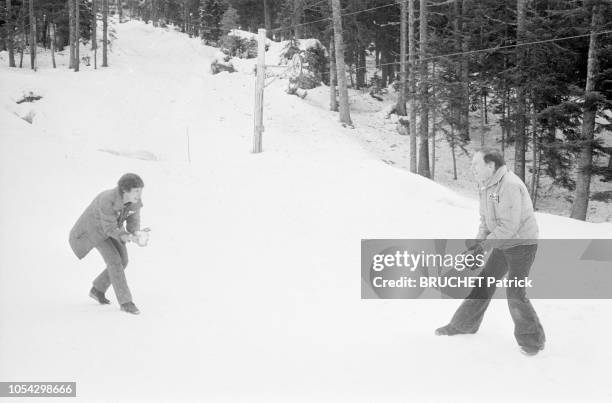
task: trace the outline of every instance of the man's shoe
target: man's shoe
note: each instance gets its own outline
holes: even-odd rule
[[[110,304],[110,300],[109,300],[105,297],[104,293],[98,290],[94,287],[92,287],[90,291],[89,296],[101,304]]]
[[[452,326],[452,325],[449,324],[447,325],[439,328],[435,330],[435,334],[439,336],[442,335],[450,336],[460,334],[472,334],[476,332],[464,332],[457,329]]]
[[[543,347],[540,348],[536,347],[520,346],[520,349],[521,353],[527,356],[533,356],[539,353],[539,351],[543,350],[545,348]]]
[[[126,302],[128,303],[121,304],[121,310],[135,315],[140,314],[140,312],[133,302]]]

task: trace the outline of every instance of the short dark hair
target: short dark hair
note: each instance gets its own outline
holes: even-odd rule
[[[493,162],[495,166],[495,169],[498,169],[506,164],[503,155],[499,149],[486,147],[476,151],[482,154],[485,163]]]
[[[144,188],[144,183],[140,176],[136,174],[131,173],[127,173],[122,175],[118,182],[118,187],[121,193],[122,194],[130,191],[135,188]]]

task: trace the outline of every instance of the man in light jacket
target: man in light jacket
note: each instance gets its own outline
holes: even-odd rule
[[[472,170],[480,186],[480,224],[477,240],[468,245],[474,254],[490,252],[481,276],[502,279],[508,272],[508,279],[522,279],[527,277],[536,255],[537,248],[538,228],[528,190],[522,180],[507,168],[503,156],[499,150],[486,148],[475,153],[472,163]],[[535,355],[545,347],[545,334],[536,312],[526,295],[524,287],[510,286],[506,291],[509,309],[515,326],[514,334],[522,352],[527,355]],[[475,333],[478,329],[495,290],[495,285],[487,286],[485,281],[484,286],[474,288],[458,309],[449,324],[436,330],[436,335],[450,335]]]
[[[138,315],[140,312],[133,302],[124,271],[128,263],[126,242],[137,241],[136,232],[140,230],[140,210],[142,206],[141,196],[144,183],[138,175],[129,173],[124,175],[119,179],[117,187],[100,193],[86,209],[77,221],[70,232],[69,239],[70,246],[77,257],[82,260],[94,247],[101,254],[107,266],[93,282],[93,286],[90,291],[90,296],[101,304],[111,303],[105,296],[106,290],[112,285],[122,311]]]

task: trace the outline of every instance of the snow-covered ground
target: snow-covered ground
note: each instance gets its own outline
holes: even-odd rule
[[[79,399],[86,401],[350,401],[610,401],[612,393],[608,377],[612,353],[609,347],[610,301],[534,300],[549,339],[544,353],[530,359],[518,353],[505,300],[494,300],[478,335],[450,338],[435,337],[432,330],[448,321],[459,302],[452,300],[360,300],[360,238],[473,237],[477,224],[476,201],[383,162],[356,139],[355,130],[341,128],[336,117],[313,98],[302,99],[284,94],[285,81],[279,79],[265,89],[264,153],[251,154],[254,77],[248,72],[210,76],[209,64],[216,51],[178,33],[133,21],[118,25],[109,68],[83,67],[78,74],[66,69],[66,55],[58,55],[59,69],[52,70],[43,54],[38,72],[6,68],[6,54],[1,54],[0,81],[0,207],[0,381],[76,381]],[[143,224],[153,230],[148,248],[130,247],[129,283],[141,316],[120,313],[111,291],[112,306],[99,306],[87,296],[91,281],[104,266],[96,251],[79,263],[68,246],[68,233],[76,218],[98,192],[111,187],[123,172],[137,172],[145,179]],[[586,223],[539,213],[542,237],[611,237],[612,225]],[[36,102],[15,104],[29,90],[44,97]],[[32,124],[18,117],[30,115]]]

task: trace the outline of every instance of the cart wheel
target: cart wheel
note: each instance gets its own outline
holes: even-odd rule
[[[301,76],[302,72],[302,59],[301,54],[297,53],[292,57],[291,61],[289,73],[290,77],[294,79],[298,79]]]

